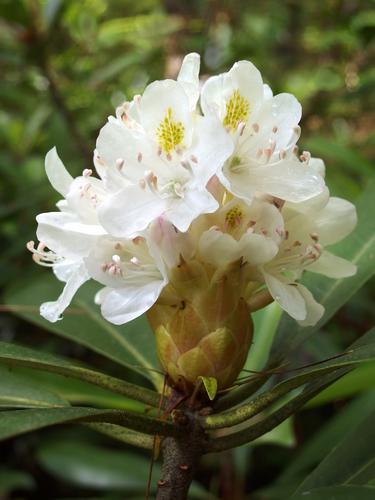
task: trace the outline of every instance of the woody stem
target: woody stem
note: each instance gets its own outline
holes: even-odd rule
[[[156,500],[186,500],[188,497],[188,491],[201,457],[203,453],[206,441],[206,437],[202,428],[194,417],[188,417],[191,421],[184,435],[178,438],[174,437],[165,437],[162,442],[162,456],[163,460],[161,477],[158,482],[158,487]]]

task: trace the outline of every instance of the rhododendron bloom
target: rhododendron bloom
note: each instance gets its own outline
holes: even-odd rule
[[[59,211],[37,215],[39,245],[27,244],[36,262],[52,268],[57,278],[66,284],[57,301],[41,304],[41,314],[50,321],[58,321],[80,286],[91,278],[102,286],[95,298],[105,319],[115,324],[124,324],[145,313],[155,334],[159,359],[171,382],[183,390],[191,390],[201,376],[215,377],[219,388],[230,387],[243,367],[254,334],[251,313],[274,300],[302,325],[314,325],[325,311],[301,281],[306,270],[335,279],[350,276],[357,270],[353,264],[333,254],[326,248],[347,236],[357,223],[353,204],[330,195],[324,179],[325,163],[306,152],[298,153],[297,143],[300,133],[301,106],[291,94],[273,95],[252,62],[239,61],[226,73],[208,78],[200,92],[198,54],[189,54],[184,60],[177,78],[151,82],[142,94],[121,105],[100,131],[93,156],[98,178],[90,167],[74,180],[53,149],[46,156],[46,171],[51,184],[64,198],[57,204]]]
[[[293,95],[286,93],[273,96],[269,87],[264,85],[259,70],[249,61],[240,61],[233,66],[229,72],[209,78],[202,89],[201,105],[205,116],[216,115],[232,137],[234,145],[234,152],[218,173],[221,182],[233,194],[250,202],[257,192],[267,193],[285,200],[297,202],[307,199],[319,193],[323,187],[322,179],[304,163],[300,161],[293,153],[295,146],[300,134],[299,122],[301,117],[301,106]]]

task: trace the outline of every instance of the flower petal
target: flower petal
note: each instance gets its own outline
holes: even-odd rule
[[[323,315],[325,310],[323,306],[316,301],[311,293],[304,285],[298,284],[298,290],[302,296],[305,302],[306,306],[306,318],[303,320],[299,320],[298,323],[302,326],[313,326],[320,320]]]
[[[104,317],[110,322],[118,325],[126,323],[138,317],[149,309],[156,301],[165,285],[164,280],[156,280],[149,282],[140,280],[140,282],[127,285],[120,289],[114,289],[107,292],[100,297],[102,302],[101,307],[101,311]]]
[[[206,190],[191,190],[187,189],[185,192],[184,197],[173,202],[169,205],[164,215],[179,231],[184,232],[188,230],[190,225],[193,221],[196,218],[200,215],[214,212],[218,207],[218,203],[214,197]]]
[[[38,239],[54,252],[67,258],[75,258],[86,255],[94,244],[98,236],[106,233],[101,226],[97,225],[82,224],[74,214],[67,212],[50,212],[39,214],[36,219],[38,223],[37,234]]]
[[[333,254],[327,251],[323,251],[319,259],[314,262],[308,266],[307,270],[317,273],[322,274],[328,277],[337,279],[342,278],[353,276],[357,272],[357,267],[349,261]]]
[[[47,176],[51,184],[55,190],[65,197],[69,190],[70,186],[73,181],[73,177],[69,174],[61,160],[58,155],[55,146],[47,154],[45,160],[45,168]]]
[[[222,122],[227,112],[227,104],[233,95],[233,93],[237,91],[241,97],[247,101],[249,105],[249,116],[251,116],[260,105],[263,99],[264,92],[262,78],[258,69],[250,61],[239,61],[233,65],[229,72],[209,78],[204,85],[201,92],[201,104],[203,112],[206,115],[215,112],[219,117]]]
[[[177,79],[177,81],[183,88],[189,99],[190,106],[190,110],[193,111],[195,110],[197,102],[199,98],[199,80],[200,58],[199,54],[195,53],[190,53],[185,56],[182,63]]]
[[[267,193],[287,201],[298,202],[304,201],[317,195],[323,191],[324,187],[324,181],[321,176],[308,168],[295,159],[290,159],[271,165],[267,165],[248,170],[250,175],[256,188],[261,192]]]
[[[206,186],[211,177],[217,173],[221,169],[225,162],[233,152],[234,144],[230,134],[224,129],[216,116],[212,115],[204,117],[197,117],[194,134],[193,142],[189,151],[190,158],[194,158],[194,162],[190,162],[193,172],[195,184],[202,188]]]
[[[210,229],[204,232],[201,237],[199,243],[199,251],[202,259],[207,262],[219,267],[224,266],[229,263],[237,260],[241,257],[238,242],[231,236],[215,229]]]
[[[137,233],[145,229],[151,221],[155,219],[162,214],[165,208],[165,202],[161,199],[153,194],[149,189],[143,189],[136,185],[127,187],[108,197],[101,205],[98,210],[98,217],[103,227],[114,237],[120,237],[131,238],[137,235]]]
[[[141,124],[150,136],[158,143],[158,129],[162,123],[167,118],[167,114],[170,109],[171,115],[170,119],[174,122],[182,124],[183,130],[183,137],[180,145],[188,147],[191,141],[192,121],[189,100],[181,84],[173,80],[168,80],[156,81],[150,84],[146,89],[139,103],[139,109]],[[160,144],[162,148],[164,144]]]
[[[295,319],[300,321],[305,319],[307,314],[305,301],[296,285],[289,284],[282,281],[275,276],[272,275],[267,272],[263,272],[266,283],[270,293],[276,302],[291,316]]]
[[[353,204],[341,198],[331,197],[325,207],[315,215],[315,221],[320,240],[323,245],[329,245],[340,241],[348,235],[354,228],[357,222],[356,208]]]
[[[79,288],[90,278],[83,263],[78,263],[76,268],[67,281],[62,293],[56,301],[43,303],[40,308],[40,314],[47,320],[51,322],[55,322],[63,318],[60,317],[64,311],[69,305],[73,297]]]

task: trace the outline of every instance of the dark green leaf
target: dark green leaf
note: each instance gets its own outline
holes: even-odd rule
[[[5,495],[10,493],[14,490],[18,489],[27,490],[32,490],[35,486],[35,482],[32,476],[29,474],[20,470],[15,470],[3,467],[0,470],[0,494]]]
[[[144,491],[147,484],[149,459],[133,452],[112,450],[99,446],[83,443],[60,441],[41,446],[37,453],[37,459],[48,472],[63,481],[84,487],[97,489],[138,492]],[[154,474],[159,475],[158,466]]]
[[[101,316],[99,308],[94,304],[94,297],[98,287],[91,282],[82,287],[73,303],[70,311],[66,311],[64,319],[53,324],[45,320],[39,315],[39,305],[43,302],[57,297],[61,291],[61,283],[51,274],[42,279],[30,281],[19,286],[7,294],[6,300],[8,304],[16,304],[25,308],[15,309],[16,314],[50,331],[80,344],[138,372],[153,381],[156,385],[161,386],[162,377],[154,371],[159,365],[157,359],[154,338],[147,321],[143,316],[122,327],[118,327],[108,322]]]
[[[44,352],[36,351],[32,349],[4,342],[0,342],[0,362],[10,365],[24,366],[57,373],[74,377],[110,390],[114,392],[122,394],[151,405],[158,406],[159,402],[159,397],[157,393],[99,372],[76,365],[69,361]]]
[[[44,388],[31,384],[28,378],[20,375],[15,375],[7,368],[0,365],[0,407],[19,408],[52,408],[69,406],[69,403],[58,395]]]
[[[311,490],[304,490],[301,494],[291,496],[291,500],[355,500],[373,500],[375,496],[375,487],[365,486],[359,486],[341,485],[339,486],[335,486],[324,488],[319,488]]]
[[[326,457],[306,479],[302,483],[298,488],[292,498],[294,499],[305,492],[317,488],[321,488],[337,484],[349,483],[374,460],[375,452],[375,428],[374,424],[375,412],[374,410],[365,420],[349,431],[341,442],[335,447],[331,451]]]
[[[315,433],[312,436],[300,450],[294,460],[287,465],[276,484],[283,484],[290,483],[295,477],[299,477],[310,468],[318,464],[351,429],[364,420],[367,416],[375,411],[375,390],[365,394],[352,401]],[[346,375],[340,380],[345,380]]]

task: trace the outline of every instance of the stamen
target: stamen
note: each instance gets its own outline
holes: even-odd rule
[[[142,160],[143,155],[141,154],[143,153],[139,152],[137,157],[137,161],[140,163]]]
[[[84,169],[82,173],[83,177],[87,177],[91,176],[93,172],[92,171],[91,169]]]
[[[63,260],[63,258],[57,255],[51,251],[45,251],[46,245],[40,241],[36,249],[34,241],[29,241],[26,245],[26,247],[32,254],[33,261],[42,266],[48,267],[52,267],[54,265],[58,262]]]
[[[252,127],[255,133],[258,133],[260,128],[258,123],[254,123],[253,122]]]
[[[124,159],[122,158],[118,158],[115,163],[118,170],[121,170],[124,164]]]
[[[246,122],[249,115],[250,109],[250,104],[248,100],[241,95],[237,88],[232,94],[226,104],[226,114],[223,121],[223,125],[229,129],[229,131],[234,131],[237,129],[239,122]]]

